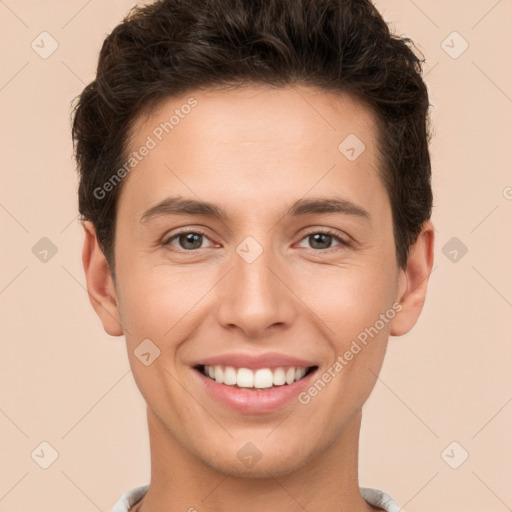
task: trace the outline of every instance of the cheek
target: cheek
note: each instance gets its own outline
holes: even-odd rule
[[[347,417],[362,406],[369,396],[374,386],[385,355],[390,322],[397,312],[393,306],[394,291],[393,274],[375,266],[339,270],[335,273],[327,272],[315,276],[316,286],[303,289],[304,302],[315,314],[317,326],[331,347],[329,359],[325,361],[326,365],[318,375],[318,380],[299,397],[301,405],[312,403],[318,412],[315,418],[311,418],[312,428],[325,429],[324,423],[329,423],[330,434],[337,435]]]
[[[340,343],[340,351],[348,339],[356,336],[364,329],[374,324],[381,314],[391,307],[395,292],[394,274],[389,270],[394,267],[381,258],[359,264],[353,263],[346,266],[301,264],[291,269],[286,279],[293,293],[289,293],[288,300],[295,302],[295,307],[302,309],[301,317],[317,324],[318,329],[324,332],[326,338]],[[196,318],[205,314],[203,306],[212,303],[207,300],[207,295],[223,273],[211,267],[185,267],[165,268],[165,264],[146,268],[141,262],[134,261],[120,266],[118,275],[121,286],[119,292],[120,313],[130,346],[147,338],[158,340],[168,348],[173,339],[180,340],[182,335],[186,336],[187,327]]]
[[[191,327],[189,323],[192,316],[193,308],[198,299],[187,284],[186,276],[179,272],[167,273],[155,270],[132,264],[129,272],[119,276],[123,283],[120,293],[120,313],[125,332],[127,350],[133,375],[138,388],[148,404],[156,405],[163,402],[165,396],[179,395],[180,389],[175,379],[179,379],[175,363],[177,347],[186,336]]]
[[[379,315],[384,313],[392,306],[395,293],[395,275],[390,271],[393,267],[376,261],[368,263],[337,268],[331,266],[321,271],[315,270],[304,277],[304,272],[294,274],[301,275],[300,282],[296,281],[293,287],[297,294],[315,315],[319,324],[324,324],[326,337],[336,343],[341,350],[348,340],[356,336],[367,327],[371,326],[379,319]]]
[[[205,274],[196,272],[192,272],[177,268],[165,268],[161,265],[154,266],[149,268],[134,262],[120,271],[119,280],[123,285],[120,291],[120,314],[129,336],[135,335],[164,340],[169,337],[179,328],[181,321],[194,307],[210,287]]]

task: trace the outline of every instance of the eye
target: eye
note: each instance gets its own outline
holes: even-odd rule
[[[173,235],[167,239],[164,243],[164,245],[170,245],[177,246],[172,242],[176,241],[179,245],[179,248],[185,251],[191,251],[204,248],[202,245],[204,239],[209,239],[206,234],[199,231],[183,231]]]
[[[199,230],[194,231],[185,231],[179,232],[166,239],[164,245],[175,246],[178,244],[178,249],[185,252],[189,252],[205,248],[202,243],[206,240],[210,240],[206,234]],[[318,230],[310,233],[304,236],[301,240],[308,240],[311,245],[311,249],[319,251],[325,251],[332,248],[333,241],[338,242],[334,246],[349,246],[350,244],[339,236],[336,232],[328,230]]]
[[[311,249],[320,250],[320,251],[332,248],[333,239],[339,243],[337,245],[347,246],[350,244],[344,240],[334,232],[329,230],[324,231],[318,231],[312,232],[303,237],[302,240],[308,240],[311,245]]]

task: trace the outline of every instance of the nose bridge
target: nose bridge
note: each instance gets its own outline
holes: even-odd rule
[[[288,324],[293,318],[293,306],[291,302],[291,297],[286,288],[277,276],[281,267],[276,254],[274,254],[270,242],[264,247],[249,236],[245,241],[240,244],[233,256],[232,269],[220,295],[218,306],[218,321],[225,326],[235,325],[244,331],[247,336],[252,337],[263,335],[266,329],[277,324]]]

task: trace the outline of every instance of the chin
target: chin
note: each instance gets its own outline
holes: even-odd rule
[[[283,477],[291,474],[300,468],[298,465],[294,464],[279,463],[271,461],[264,463],[260,460],[253,468],[244,468],[239,466],[241,465],[231,462],[227,462],[224,464],[216,464],[213,468],[220,473],[227,475],[234,478],[266,479]]]
[[[206,457],[202,457],[203,463],[218,472],[236,478],[266,479],[286,476],[298,470],[307,464],[309,457],[305,457],[303,452],[299,452],[295,451],[287,456],[282,449],[278,452],[268,444],[268,449],[273,451],[269,454],[265,454],[266,448],[259,453],[253,448],[254,463],[252,460],[244,461],[243,451],[239,457],[239,450],[233,450],[234,456],[230,458],[226,458],[226,451],[223,452],[224,457],[213,457],[210,452]],[[228,452],[233,452],[230,448]],[[248,453],[252,452],[249,448]]]

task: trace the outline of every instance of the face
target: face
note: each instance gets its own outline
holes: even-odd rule
[[[151,413],[168,433],[204,464],[228,474],[249,474],[242,461],[245,450],[263,455],[250,474],[281,474],[299,468],[323,453],[341,434],[369,396],[381,366],[390,329],[399,314],[399,299],[404,290],[404,273],[397,268],[390,203],[379,173],[375,120],[369,109],[351,97],[302,88],[273,89],[253,86],[237,90],[198,92],[167,100],[134,124],[128,150],[142,157],[125,178],[118,205],[115,251],[117,309],[126,339],[132,373]]]

